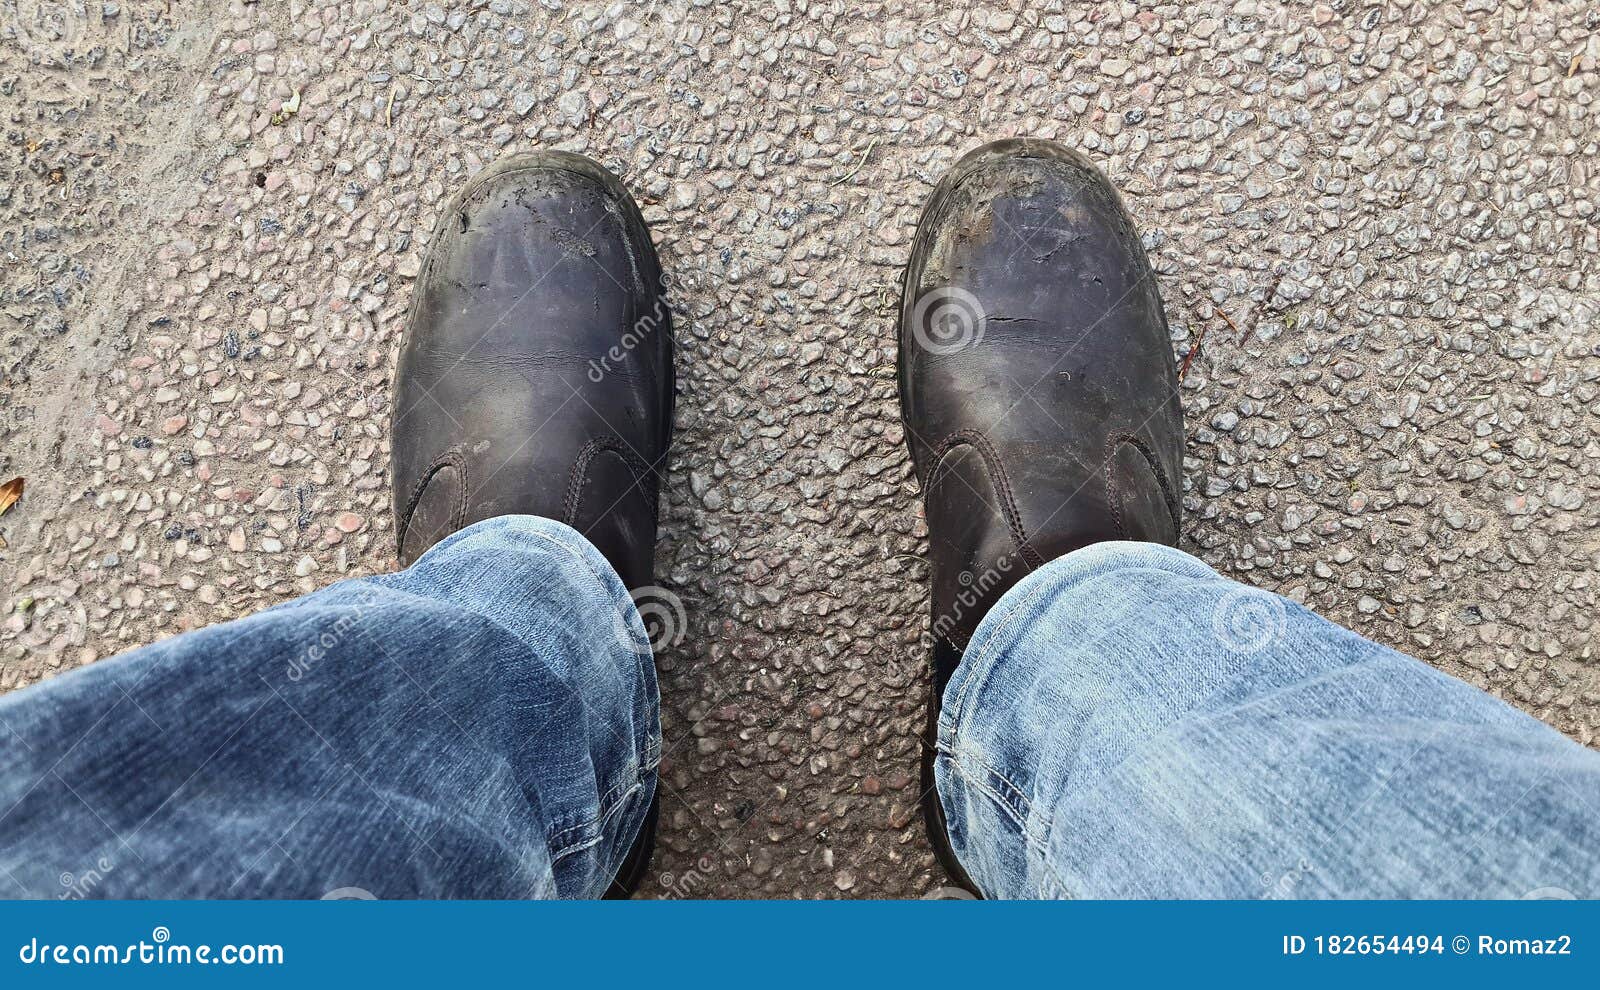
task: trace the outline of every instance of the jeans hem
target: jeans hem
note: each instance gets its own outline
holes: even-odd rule
[[[1040,865],[1044,880],[1061,896],[1072,896],[1050,862],[1048,847],[1049,823],[1040,821],[1026,792],[977,753],[962,745],[962,732],[970,706],[1006,654],[1005,644],[1015,638],[1043,599],[1063,593],[1073,585],[1110,571],[1138,568],[1192,576],[1215,576],[1215,572],[1189,554],[1165,545],[1128,541],[1110,541],[1087,546],[1046,563],[1008,590],[980,622],[943,697],[934,747],[950,775],[968,789],[972,799],[992,802],[997,812],[1014,822],[1025,846]],[[940,794],[947,820],[953,817],[953,810]]]
[[[1050,860],[1048,837],[1050,825],[1046,822],[1043,835],[1039,833],[1038,822],[1034,817],[1031,803],[1009,780],[980,761],[973,761],[984,776],[976,776],[961,764],[961,760],[953,753],[941,751],[948,771],[966,787],[992,802],[998,811],[1014,823],[1025,848],[1037,857],[1044,870],[1044,875],[1060,899],[1073,897]],[[1025,815],[1002,796],[990,782],[988,776],[1004,782],[1024,806]],[[963,863],[970,876],[974,872]],[[945,811],[948,820],[950,809],[946,806]]]
[[[553,866],[570,856],[593,847],[604,839],[606,823],[626,807],[635,795],[646,790],[646,778],[641,776],[606,807],[593,820],[564,828],[547,836],[547,842],[551,850],[550,857]],[[562,845],[558,845],[557,838],[576,831],[580,831],[584,836]]]

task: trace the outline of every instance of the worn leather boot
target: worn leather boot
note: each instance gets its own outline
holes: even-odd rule
[[[1143,247],[1116,191],[1087,158],[1049,141],[1015,139],[991,143],[964,156],[935,188],[917,229],[903,288],[899,348],[902,417],[923,496],[930,541],[934,667],[922,767],[923,811],[938,858],[953,879],[976,892],[951,851],[933,775],[940,700],[971,635],[995,601],[1029,572],[1075,549],[1108,539],[1176,543],[1180,518],[1178,488],[1183,434],[1175,368],[1163,309]]]
[[[616,177],[583,155],[546,151],[498,162],[472,179],[447,206],[435,232],[415,292],[394,385],[392,477],[395,526],[401,563],[409,565],[438,541],[473,522],[503,514],[534,514],[566,523],[587,536],[633,590],[652,584],[658,489],[672,429],[674,389],[671,319],[656,253],[638,208]],[[607,896],[627,896],[637,885],[650,859],[657,814],[655,806]]]

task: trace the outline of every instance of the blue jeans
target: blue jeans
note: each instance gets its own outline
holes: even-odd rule
[[[400,574],[346,581],[242,620],[186,634],[65,674],[0,700],[0,736],[9,739],[0,776],[0,894],[20,897],[597,897],[614,875],[651,806],[660,751],[658,698],[649,642],[626,588],[602,555],[575,531],[553,520],[500,516],[453,534]]]
[[[251,897],[595,897],[606,888],[642,825],[654,793],[661,748],[656,688],[646,632],[626,590],[598,552],[567,526],[534,517],[498,517],[454,534],[403,573],[344,582],[249,618],[191,633],[59,677],[0,699],[0,730],[9,741],[0,780],[0,887],[12,896]],[[1104,543],[1047,565],[1007,594],[980,626],[943,703],[937,773],[955,847],[970,875],[992,896],[1516,896],[1546,888],[1599,893],[1600,758],[1505,704],[1273,596],[1229,582],[1176,549]]]
[[[1182,551],[1152,544],[1106,542],[1079,550],[1027,575],[979,624],[943,697],[935,771],[954,850],[983,892],[997,897],[1324,898],[1600,897],[1600,756],[1510,706],[1411,657],[1372,643],[1284,598],[1232,582]]]

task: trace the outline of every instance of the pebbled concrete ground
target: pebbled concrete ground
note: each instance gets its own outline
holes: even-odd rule
[[[27,477],[27,495],[0,520],[0,688],[9,689],[180,631],[247,613],[339,578],[394,568],[386,483],[391,359],[426,237],[446,196],[496,155],[543,146],[583,151],[620,173],[641,202],[677,287],[681,395],[659,576],[686,604],[687,637],[661,659],[668,745],[661,845],[645,891],[656,896],[917,896],[941,884],[914,809],[927,579],[919,504],[896,413],[893,322],[899,275],[924,195],[959,153],[996,136],[1043,135],[1085,150],[1114,179],[1143,230],[1187,374],[1186,548],[1217,566],[1483,686],[1591,746],[1600,727],[1600,666],[1593,657],[1600,494],[1600,10],[1581,1],[1044,5],[912,16],[885,3],[288,2],[0,0],[0,335],[0,473]]]

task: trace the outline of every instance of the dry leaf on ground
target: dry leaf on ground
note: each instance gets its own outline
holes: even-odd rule
[[[0,515],[4,514],[23,494],[25,481],[22,477],[16,477],[0,486]]]

